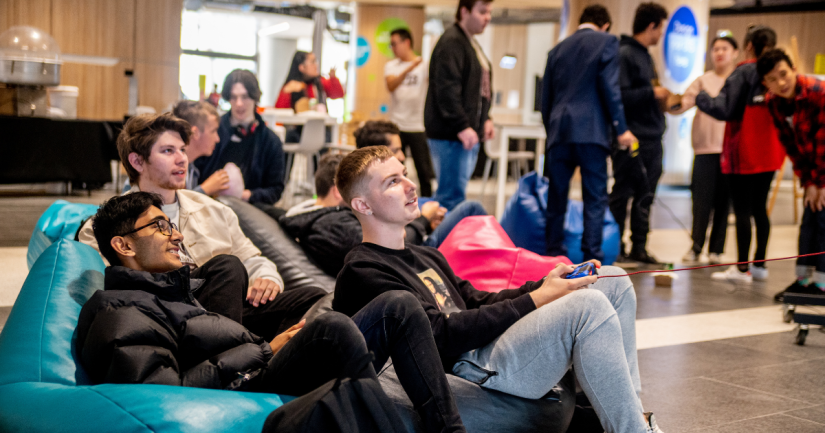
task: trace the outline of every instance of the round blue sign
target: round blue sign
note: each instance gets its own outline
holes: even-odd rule
[[[666,68],[672,78],[677,82],[683,82],[688,79],[693,69],[699,44],[698,29],[697,21],[694,14],[688,6],[682,6],[672,15],[664,36],[664,56]]]
[[[362,36],[358,36],[356,43],[356,67],[361,67],[366,64],[369,59],[371,52],[371,48],[369,43],[366,38]]]

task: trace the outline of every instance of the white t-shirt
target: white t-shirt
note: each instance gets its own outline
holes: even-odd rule
[[[423,117],[426,96],[428,89],[428,62],[422,61],[419,65],[407,74],[403,82],[391,93],[390,120],[397,124],[401,131],[410,132],[425,132]],[[384,70],[384,76],[400,76],[413,62],[403,62],[397,58],[386,63]]]
[[[180,205],[177,199],[174,203],[162,205],[161,210],[169,219],[173,223],[180,229]],[[188,265],[194,269],[197,267],[193,259],[189,255],[183,243],[180,243],[179,259],[183,264]]]

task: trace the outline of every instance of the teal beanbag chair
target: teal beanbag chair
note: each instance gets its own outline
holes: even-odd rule
[[[76,233],[84,221],[95,214],[99,207],[95,205],[74,203],[63,200],[57,200],[41,215],[34,230],[29,243],[27,254],[27,266],[30,270],[38,257],[53,243],[59,239],[74,239]]]

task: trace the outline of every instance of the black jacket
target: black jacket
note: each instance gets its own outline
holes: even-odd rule
[[[493,341],[517,321],[537,308],[529,294],[541,286],[541,282],[528,282],[518,289],[505,289],[496,293],[476,290],[469,281],[457,277],[442,254],[435,248],[409,245],[403,250],[394,250],[368,243],[362,243],[347,256],[345,266],[337,278],[333,306],[334,310],[352,316],[373,299],[383,293],[394,290],[402,290],[410,292],[420,301],[430,321],[434,338],[444,365],[451,367],[459,356],[467,351],[479,348]],[[435,296],[424,282],[424,277],[434,281]]]
[[[349,252],[363,241],[362,227],[352,211],[345,206],[324,208],[288,217],[281,217],[279,221],[288,235],[296,240],[311,259],[325,272],[333,277],[337,276],[344,264],[344,260]],[[429,221],[423,215],[405,227],[406,234],[405,243],[412,245],[421,245],[426,235],[431,232]]]
[[[245,188],[251,191],[250,203],[260,203],[273,204],[279,200],[284,189],[285,171],[285,162],[282,142],[275,133],[266,126],[264,120],[259,114],[255,113],[258,124],[254,131],[248,139],[253,140],[251,154],[243,161],[236,163],[242,172]],[[231,140],[235,133],[236,128],[231,125],[231,112],[227,112],[221,119],[218,132],[220,139],[211,156],[198,158],[194,163],[200,171],[199,181],[203,182],[216,171],[222,169],[228,161],[226,153],[227,148],[238,143]]]
[[[456,24],[445,30],[435,46],[430,60],[429,79],[429,86],[425,104],[424,117],[427,138],[457,141],[459,132],[469,127],[473,128],[480,138],[484,136],[483,131],[484,124],[489,117],[490,101],[481,97],[481,78],[483,70],[475,51],[465,32]],[[492,75],[490,71],[490,83],[492,83]]]
[[[188,266],[162,275],[136,271],[120,266],[111,266],[105,269],[104,290],[96,292],[82,308],[77,325],[77,350],[82,364],[94,383],[162,384],[217,389],[240,390],[252,390],[262,376],[262,370],[273,356],[269,344],[232,320],[205,310],[192,296]]]
[[[623,34],[620,41],[620,84],[625,116],[628,128],[640,141],[661,141],[665,128],[665,118],[659,103],[655,98],[653,90],[653,82],[659,79],[652,59],[647,48],[631,37]]]

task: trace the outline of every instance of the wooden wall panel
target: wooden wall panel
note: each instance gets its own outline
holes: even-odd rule
[[[59,41],[62,52],[80,55],[113,57],[117,57],[130,62],[134,56],[135,6],[135,0],[52,0],[52,8],[55,19],[53,22],[51,34]]]
[[[50,32],[52,20],[51,7],[51,0],[0,0],[0,34],[10,27],[18,25],[25,25],[37,27],[45,31]]]
[[[173,66],[137,62],[135,66],[135,75],[137,76],[139,89],[138,96],[138,105],[154,107],[158,113],[169,111],[172,105],[180,99],[179,72],[179,67],[177,64]]]
[[[414,42],[414,50],[420,51],[423,34],[423,26],[426,18],[423,7],[414,7],[371,5],[364,5],[357,5],[358,23],[357,33],[353,37],[362,36],[368,40],[371,46],[371,54],[366,64],[356,70],[356,91],[354,97],[353,111],[359,115],[368,118],[378,118],[387,117],[381,114],[380,107],[390,102],[390,96],[384,80],[384,66],[391,58],[378,51],[375,45],[375,33],[378,26],[383,20],[393,17],[403,19],[409,26]]]
[[[825,12],[800,12],[798,13],[780,13],[725,16],[711,16],[709,20],[709,27],[708,40],[712,40],[713,36],[720,30],[724,29],[731,30],[741,47],[747,28],[750,24],[761,24],[768,25],[776,31],[778,40],[778,46],[790,52],[790,40],[792,36],[796,36],[798,40],[800,59],[795,59],[801,71],[808,73],[813,73],[816,53],[825,53],[825,39],[822,35],[825,28]],[[711,68],[711,61],[709,57],[705,65]],[[740,60],[744,59],[744,54],[741,54]]]
[[[62,69],[61,84],[79,87],[78,118],[121,120],[128,110],[128,81],[125,75],[125,69],[134,69],[139,81],[139,104],[152,106],[160,113],[179,98],[179,84],[180,27],[183,0],[0,0],[0,33],[12,25],[31,25],[49,32],[55,39],[64,54],[111,57],[118,57],[121,61],[113,67],[65,63]]]
[[[492,47],[491,52],[487,53],[493,69],[493,84],[494,98],[491,116],[499,123],[521,123],[521,108],[525,102],[532,104],[532,94],[527,102],[523,93],[524,85],[527,27],[526,25],[496,25],[489,27],[487,31],[492,31]],[[513,69],[504,69],[499,66],[500,60],[506,54],[516,56],[517,62]],[[507,108],[507,102],[511,90],[519,93],[519,106],[515,108]],[[495,101],[497,95],[498,102]]]
[[[135,51],[136,61],[153,64],[164,64],[170,66],[179,65],[181,32],[181,19],[183,7],[183,0],[137,0]]]
[[[124,61],[112,67],[66,63],[62,66],[61,79],[61,85],[77,86],[79,90],[77,105],[77,113],[79,119],[121,120],[128,110],[128,81],[125,75],[125,70],[132,67],[127,65]]]

